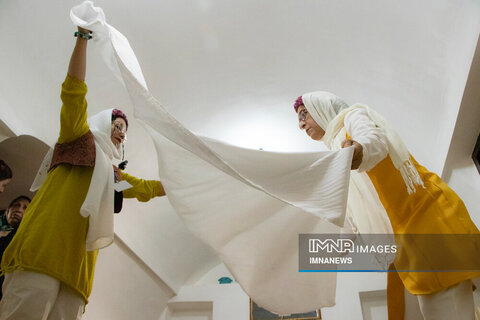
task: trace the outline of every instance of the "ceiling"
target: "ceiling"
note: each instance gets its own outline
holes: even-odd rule
[[[321,150],[322,145],[311,141],[298,128],[292,105],[297,96],[309,91],[322,90],[334,92],[350,103],[363,102],[381,112],[396,128],[417,160],[436,172],[441,172],[445,162],[480,30],[480,2],[472,0],[458,1],[448,0],[402,1],[366,0],[325,1],[321,0],[241,0],[167,0],[153,1],[103,0],[94,3],[104,9],[108,21],[128,38],[141,66],[151,92],[186,127],[201,134],[245,147],[281,151]],[[81,1],[50,0],[14,1],[0,0],[0,28],[2,35],[0,54],[0,118],[15,135],[29,134],[49,145],[54,143],[59,132],[60,90],[74,42],[74,28],[69,19],[69,9]],[[152,205],[127,204],[128,213],[116,218],[116,233],[175,290],[199,269],[211,267],[215,259],[209,250],[191,236],[165,200],[156,200]],[[89,43],[87,76],[89,115],[111,106],[119,106],[131,115],[132,108],[127,93],[102,62],[94,45]],[[146,178],[158,177],[156,155],[150,138],[138,123],[131,121],[127,144],[128,172]],[[180,257],[170,252],[172,244],[190,254]],[[170,261],[161,258],[168,254],[174,257]]]

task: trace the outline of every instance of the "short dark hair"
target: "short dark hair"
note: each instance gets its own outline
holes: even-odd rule
[[[3,160],[0,160],[0,181],[2,180],[11,179],[13,176],[12,170],[10,168]]]
[[[22,195],[21,195],[17,197],[11,201],[7,209],[7,210],[16,202],[23,199],[23,200],[27,200],[30,204],[31,200],[28,196]]]

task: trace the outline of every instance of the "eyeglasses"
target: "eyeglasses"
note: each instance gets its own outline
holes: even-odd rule
[[[127,130],[127,128],[124,128],[123,125],[119,124],[114,122],[113,125],[114,123],[114,129],[124,134],[126,134]]]
[[[305,109],[304,109],[300,111],[298,116],[298,120],[301,121],[305,121],[306,119],[307,114],[308,116],[308,111]]]

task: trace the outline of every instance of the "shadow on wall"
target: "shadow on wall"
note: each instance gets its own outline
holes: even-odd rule
[[[5,209],[8,205],[9,201],[19,195],[25,195],[31,197],[35,194],[29,191],[31,185],[36,175],[38,169],[45,155],[50,147],[40,140],[32,136],[26,135],[22,135],[7,138],[0,142],[0,159],[4,160],[13,171],[13,177],[11,181],[0,198],[0,209]]]

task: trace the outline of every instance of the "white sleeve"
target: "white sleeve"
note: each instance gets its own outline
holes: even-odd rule
[[[344,125],[347,132],[350,135],[351,139],[362,145],[363,149],[363,156],[362,161],[358,169],[359,172],[367,171],[371,169],[386,157],[388,153],[388,149],[385,135],[383,129],[376,127],[375,123],[369,118],[366,110],[362,109],[355,109],[347,114],[344,119]]]

